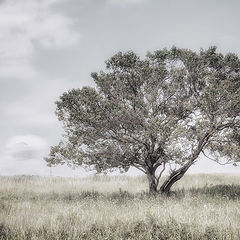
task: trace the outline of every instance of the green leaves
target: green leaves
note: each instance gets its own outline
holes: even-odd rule
[[[239,92],[240,86],[240,62],[236,54],[218,54],[215,46],[197,53],[190,50],[174,47],[169,50],[165,49],[149,53],[144,60],[131,51],[125,53],[119,52],[106,61],[106,70],[91,74],[96,84],[96,88],[86,87],[79,89],[73,89],[64,93],[56,103],[57,107],[56,113],[59,119],[64,125],[66,139],[57,146],[52,148],[49,158],[46,159],[49,164],[61,164],[66,163],[76,165],[93,166],[98,172],[119,168],[124,172],[131,166],[136,166],[146,172],[157,168],[163,164],[183,165],[195,160],[203,150],[207,149],[213,153],[218,153],[225,159],[239,160],[239,144],[235,144],[237,138],[233,133],[239,131],[240,121],[239,116],[240,96]]]
[[[104,63],[106,63],[106,67],[107,69],[118,70],[120,71],[121,70],[123,71],[128,69],[132,69],[136,67],[140,59],[134,52],[130,51],[125,53],[120,52],[116,54],[108,60]]]

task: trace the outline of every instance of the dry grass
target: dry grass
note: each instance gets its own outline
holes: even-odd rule
[[[175,186],[173,195],[168,198],[163,196],[149,197],[143,192],[148,188],[144,177],[110,177],[104,176],[83,178],[52,178],[30,177],[0,177],[0,239],[240,239],[240,184],[240,176],[220,175],[194,175],[186,177]]]

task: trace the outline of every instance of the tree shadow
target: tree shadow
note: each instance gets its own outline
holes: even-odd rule
[[[230,185],[226,185],[220,184],[221,185],[207,186],[206,186],[202,188],[193,188],[189,190],[192,195],[199,194],[203,195],[202,194],[207,196],[212,197],[226,198],[230,200],[239,200],[240,198],[240,185],[233,185],[235,184]]]
[[[118,203],[122,203],[129,200],[137,199],[141,200],[151,198],[157,198],[158,200],[163,199],[170,197],[181,199],[188,195],[193,196],[206,196],[212,198],[220,198],[230,200],[240,200],[240,185],[225,185],[221,184],[219,185],[215,185],[209,186],[207,185],[201,188],[181,189],[182,190],[171,191],[168,195],[159,193],[155,195],[151,195],[147,192],[135,193],[130,193],[126,191],[121,190],[113,192],[105,193],[100,193],[96,191],[85,191],[73,193],[49,193],[40,195],[40,199],[58,200],[71,201],[77,201],[85,199],[91,199],[96,200],[100,199],[109,201],[113,201]]]

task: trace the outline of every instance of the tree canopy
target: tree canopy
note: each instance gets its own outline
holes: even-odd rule
[[[56,146],[52,147],[49,155],[46,159],[49,165],[62,164],[66,163],[71,166],[81,166],[102,172],[117,169],[127,171],[132,165],[143,172],[148,176],[150,192],[155,192],[159,190],[164,193],[168,192],[173,184],[183,176],[190,166],[194,164],[201,153],[210,158],[222,163],[237,163],[240,159],[240,60],[236,54],[230,53],[224,55],[216,51],[216,47],[211,47],[206,50],[195,51],[173,47],[169,50],[163,49],[147,54],[144,60],[131,51],[125,53],[119,52],[106,61],[106,70],[91,74],[97,87],[84,87],[80,89],[73,89],[62,94],[56,103],[57,107],[56,113],[59,120],[63,123],[65,134],[62,141]],[[159,179],[166,168],[170,169],[170,174],[158,190]]]

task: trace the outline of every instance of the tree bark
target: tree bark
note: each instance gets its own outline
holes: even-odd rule
[[[151,195],[155,195],[157,192],[157,187],[158,185],[154,174],[149,174],[151,173],[147,174],[148,179],[149,183],[149,194]]]
[[[161,186],[160,188],[160,192],[163,194],[169,195],[170,190],[173,184],[182,178],[188,169],[192,164],[193,163],[186,165],[175,171],[167,178]]]

